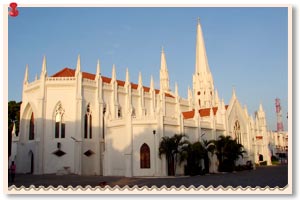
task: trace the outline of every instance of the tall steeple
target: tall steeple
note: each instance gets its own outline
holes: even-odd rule
[[[210,73],[210,71],[207,58],[205,44],[204,40],[201,26],[199,17],[198,19],[197,27],[196,44],[196,57],[195,70],[195,74],[199,74],[201,73],[205,74],[206,73]]]
[[[166,92],[170,91],[169,84],[169,76],[167,66],[166,59],[164,51],[164,49],[162,46],[161,56],[161,60],[160,77],[160,89],[165,92]]]
[[[212,106],[216,106],[214,100],[215,92],[213,80],[208,63],[208,62],[204,40],[202,29],[200,22],[200,19],[198,18],[197,28],[196,39],[196,51],[195,68],[195,72],[193,76],[193,86],[194,98],[195,106],[199,108],[207,108]]]

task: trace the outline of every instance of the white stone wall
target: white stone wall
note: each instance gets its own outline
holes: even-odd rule
[[[24,90],[23,103],[20,143],[18,147],[19,161],[18,171],[25,173],[30,171],[30,151],[34,156],[34,173],[55,173],[68,166],[71,173],[76,173],[88,175],[95,175],[100,174],[103,167],[103,175],[134,176],[157,176],[166,174],[166,164],[164,158],[158,159],[158,148],[161,137],[166,136],[172,137],[174,134],[185,133],[191,142],[216,139],[222,134],[229,133],[234,138],[232,131],[234,122],[238,119],[241,125],[242,143],[248,149],[254,148],[250,143],[253,137],[243,110],[237,101],[232,101],[226,115],[220,115],[218,122],[212,115],[200,119],[196,117],[181,122],[176,113],[176,98],[166,97],[160,100],[164,95],[156,95],[156,102],[163,102],[154,109],[164,111],[160,114],[164,115],[161,121],[158,112],[152,118],[152,99],[150,94],[144,92],[142,100],[138,91],[132,90],[133,95],[129,99],[125,89],[119,86],[116,95],[111,84],[104,83],[103,95],[98,102],[97,88],[93,81],[83,81],[83,87],[81,91],[81,98],[76,100],[79,89],[77,88],[74,80],[62,81],[57,80],[46,82],[44,101],[38,101],[42,88],[37,84],[32,84],[34,89]],[[66,135],[64,139],[54,138],[54,119],[55,109],[60,102],[65,111],[64,118],[66,125]],[[83,139],[84,125],[84,117],[87,104],[90,104],[93,120],[93,139]],[[37,141],[28,141],[29,120],[31,111],[35,113],[35,122],[43,121],[43,131],[41,126],[36,126],[36,134],[42,133],[43,137],[39,136]],[[143,143],[149,144],[151,156],[151,167],[147,169],[140,169],[140,148]],[[107,108],[107,116],[105,124],[105,149],[103,156],[100,145],[102,140],[102,110],[100,102],[102,98]],[[61,148],[66,154],[59,158],[52,153],[57,150],[57,143],[61,143]],[[183,99],[178,111],[189,110],[188,101]],[[132,120],[127,105],[132,105],[137,115]],[[264,145],[256,144],[256,151],[266,153]],[[183,164],[176,167],[176,174],[183,174]],[[118,106],[122,107],[122,116],[118,119],[117,112]],[[94,153],[89,157],[83,154],[89,150]],[[39,116],[39,109],[44,109],[43,116]],[[223,127],[227,130],[216,130],[216,127]],[[227,121],[227,124],[222,125],[222,121]],[[148,114],[142,112],[144,107]],[[156,130],[156,136],[153,135],[153,130]],[[26,106],[29,101],[31,106]],[[221,118],[227,116],[226,120]],[[132,101],[128,104],[128,99]]]
[[[156,124],[150,124],[144,123],[146,124],[134,125],[133,128],[133,139],[134,137],[133,146],[133,176],[154,176],[156,167],[158,161],[154,159],[157,159],[158,151],[158,145],[159,145],[155,139],[158,136],[153,134],[153,130],[156,130]],[[143,168],[145,169],[140,168],[140,150],[141,146],[145,143],[150,147],[150,168]]]
[[[106,136],[106,141],[108,141],[107,145],[106,146],[106,150],[108,154],[109,160],[108,166],[110,166],[110,174],[106,174],[108,175],[123,176],[125,175],[125,157],[124,152],[126,148],[130,145],[127,138],[126,129],[124,125],[120,126],[117,126],[108,128]]]

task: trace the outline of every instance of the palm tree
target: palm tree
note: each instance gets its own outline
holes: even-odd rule
[[[168,175],[175,175],[176,166],[178,158],[177,158],[181,151],[183,151],[185,144],[188,144],[188,141],[183,139],[187,137],[187,136],[180,134],[175,134],[175,135],[171,137],[165,136],[162,139],[159,146],[159,157],[161,158],[162,155],[165,154],[168,166]]]
[[[207,151],[205,147],[200,141],[192,143],[186,143],[188,144],[184,146],[180,152],[180,163],[186,160],[187,162],[185,174],[190,175],[196,175],[200,174],[205,173],[205,169],[203,172],[202,167],[206,168],[205,167],[204,165],[203,167],[201,161],[207,157]]]
[[[209,152],[214,153],[216,150],[216,144],[215,146],[216,141],[215,140],[211,140],[207,141],[208,140],[203,140],[202,142],[205,148],[206,152],[204,157],[205,173],[208,173],[209,172],[210,160],[208,154]]]
[[[231,136],[219,136],[219,139],[216,141],[215,142],[217,152],[217,156],[219,161],[219,171],[233,171],[235,166],[235,162],[240,158],[238,157],[243,157],[243,154],[247,151],[244,151],[243,145],[238,143],[236,139],[232,140]]]

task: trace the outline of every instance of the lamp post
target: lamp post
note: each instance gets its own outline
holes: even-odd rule
[[[156,139],[155,134],[156,136],[156,130],[153,130],[154,140],[154,177],[156,174]]]

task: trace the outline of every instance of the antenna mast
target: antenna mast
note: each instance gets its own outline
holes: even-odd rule
[[[276,97],[275,102],[277,117],[277,132],[283,131],[282,115],[281,109],[280,100],[281,99],[277,98]]]

